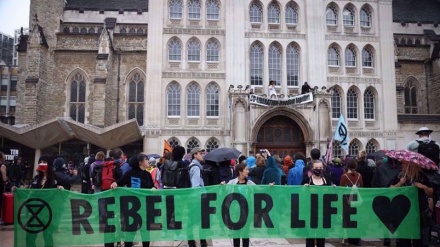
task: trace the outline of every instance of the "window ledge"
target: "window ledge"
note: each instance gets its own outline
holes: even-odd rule
[[[181,118],[180,114],[179,116],[167,116],[167,118],[173,118],[171,119]]]
[[[251,27],[255,29],[260,29],[262,24],[261,22],[259,23],[255,23],[251,22]]]

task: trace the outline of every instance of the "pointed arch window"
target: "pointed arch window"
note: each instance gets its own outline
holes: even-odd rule
[[[366,145],[366,150],[367,154],[373,153],[377,151],[377,148],[375,144],[371,139]]]
[[[333,89],[331,97],[332,111],[332,118],[339,118],[341,113],[341,95],[338,89]]]
[[[257,3],[253,3],[250,7],[250,22],[253,23],[260,23],[262,22],[262,18],[263,14],[261,5]]]
[[[338,20],[337,11],[332,7],[328,7],[326,11],[326,21],[327,25],[337,25]]]
[[[358,117],[358,97],[357,92],[353,89],[349,89],[347,93],[347,117],[351,119],[357,119]]]
[[[198,0],[189,0],[188,5],[188,15],[189,19],[195,20],[199,20],[201,16],[201,8],[200,1]]]
[[[297,24],[298,22],[298,13],[297,8],[291,5],[286,6],[285,17],[286,24]]]
[[[299,52],[297,48],[292,45],[289,45],[286,50],[286,64],[287,70],[286,68],[287,76],[287,86],[298,86],[299,84]]]
[[[371,27],[371,15],[369,11],[367,9],[363,8],[362,8],[360,12],[360,21],[361,27]]]
[[[356,51],[351,48],[347,48],[345,52],[345,65],[348,67],[356,67]]]
[[[220,6],[218,0],[208,0],[206,4],[207,18],[207,20],[219,20],[220,18]]]
[[[200,87],[195,83],[193,83],[188,86],[187,91],[187,116],[192,117],[199,117],[200,115]]]
[[[357,156],[359,152],[359,148],[360,150],[358,143],[356,141],[352,141],[349,145],[349,155],[352,156]]]
[[[269,5],[268,12],[268,23],[273,24],[279,24],[280,22],[280,9],[278,5],[274,3],[273,3]]]
[[[207,62],[219,62],[219,60],[220,46],[218,41],[214,39],[210,39],[207,43],[206,48]]]
[[[213,138],[209,139],[206,145],[206,152],[210,152],[218,148],[219,148],[220,144],[219,146],[219,141],[217,139]]]
[[[256,43],[251,46],[250,53],[250,71],[251,85],[263,85],[263,67],[264,63],[263,58],[264,53],[263,52],[263,48],[260,44]]]
[[[218,86],[214,84],[210,84],[206,89],[206,116],[209,117],[218,117],[219,115],[219,88]]]
[[[182,0],[170,0],[169,11],[169,15],[170,19],[182,19],[183,7],[183,5]]]
[[[180,141],[176,138],[172,137],[174,138],[170,138],[168,141],[168,142],[173,149],[179,145],[180,145]]]
[[[193,38],[188,43],[187,50],[188,48],[188,61],[195,62],[200,62],[201,47],[199,41]]]
[[[73,76],[73,77],[71,81],[70,90],[70,101],[69,105],[70,109],[70,117],[74,120],[83,123],[85,123],[85,114],[86,108],[85,110],[86,94],[86,83],[84,78],[82,74],[78,73]]]
[[[344,26],[354,26],[355,21],[355,17],[353,12],[354,11],[348,8],[345,8],[343,12],[343,22]]]
[[[188,140],[187,145],[187,153],[190,153],[193,148],[200,147],[200,143],[196,138],[192,138]]]
[[[405,100],[405,113],[410,114],[414,114],[418,113],[417,98],[417,88],[415,83],[412,80],[408,82],[405,87],[405,96],[404,94]]]
[[[333,153],[332,152],[333,156],[334,157],[342,157],[342,150],[341,145],[339,141],[333,141],[333,147],[332,145]]]
[[[281,85],[281,51],[278,45],[272,44],[269,48],[269,79],[275,81],[277,86]]]
[[[365,48],[364,48],[362,52],[362,55],[363,67],[373,67],[373,55],[371,51],[369,49]]]
[[[141,126],[143,125],[144,107],[144,80],[140,73],[136,72],[129,80],[129,85],[128,108],[128,119],[136,119],[140,127]]]
[[[367,89],[364,94],[364,115],[365,119],[374,119],[375,117],[375,97],[373,92],[369,89]]]
[[[177,83],[173,83],[168,87],[167,92],[167,96],[168,116],[180,116],[181,100],[181,91],[180,87]]]
[[[171,61],[181,61],[182,51],[182,46],[180,40],[176,39],[178,38],[174,38],[169,42],[168,47],[168,60]]]
[[[330,47],[328,50],[328,65],[330,66],[334,66],[339,67],[339,53],[337,49],[333,47]]]

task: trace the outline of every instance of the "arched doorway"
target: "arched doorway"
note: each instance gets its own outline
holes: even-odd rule
[[[254,144],[255,150],[253,151],[259,152],[260,149],[267,149],[273,154],[277,154],[281,157],[288,155],[292,156],[299,152],[306,153],[306,147],[304,139],[304,135],[299,125],[293,120],[287,116],[279,115],[280,116],[275,116],[266,121],[260,128],[258,131],[256,143]]]

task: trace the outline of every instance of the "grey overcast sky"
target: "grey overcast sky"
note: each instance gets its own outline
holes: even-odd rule
[[[30,0],[0,0],[0,32],[7,34],[13,37],[15,29],[19,29],[22,27],[27,28],[29,24],[29,12]]]

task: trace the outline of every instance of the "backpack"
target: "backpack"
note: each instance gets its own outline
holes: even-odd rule
[[[92,175],[93,177],[93,181],[95,186],[99,186],[100,187],[102,183],[102,176],[103,164],[99,165],[98,165],[95,163],[93,163],[94,168],[93,169]]]
[[[102,173],[101,171],[102,176],[102,180],[101,187],[102,191],[110,189],[113,182],[115,182],[122,177],[121,162],[118,160],[114,160],[116,161],[110,160],[112,161],[105,161],[102,167]]]
[[[162,177],[161,175],[162,183],[163,185],[169,187],[176,187],[178,174],[179,172],[178,165],[178,161],[176,161],[166,160],[164,166],[163,164],[162,173]]]
[[[88,182],[90,179],[90,164],[84,163],[84,164],[81,169],[81,176],[82,180],[86,180]]]
[[[191,183],[190,173],[190,169],[195,166],[198,166],[195,164],[193,164],[185,168],[180,168],[178,171],[177,181],[176,186],[178,188],[191,188],[192,184]],[[200,168],[201,176],[203,179],[202,171]]]
[[[434,142],[436,141],[431,140],[430,142],[426,143],[422,141],[417,141],[419,144],[418,149],[418,153],[419,153],[425,156],[430,159],[438,166],[439,164],[439,158],[440,150],[439,146]]]

